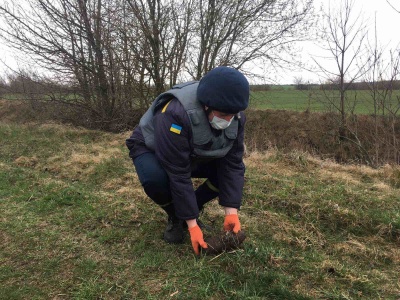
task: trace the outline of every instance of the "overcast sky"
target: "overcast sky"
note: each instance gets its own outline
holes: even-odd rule
[[[354,10],[351,14],[355,16],[360,14],[365,23],[368,34],[370,40],[374,41],[374,37],[375,17],[376,19],[376,24],[378,44],[388,52],[391,49],[400,49],[400,36],[399,32],[400,24],[400,0],[354,0]],[[294,83],[294,78],[299,76],[303,78],[306,83],[308,81],[317,83],[321,80],[323,80],[322,75],[315,72],[301,71],[299,72],[287,71],[277,73],[275,79],[279,83],[285,83],[289,84]],[[302,60],[311,62],[310,56],[321,57],[327,56],[327,52],[320,47],[320,43],[308,42],[310,43],[300,43],[303,50],[301,54]],[[333,10],[338,9],[341,0],[314,0],[316,10],[320,10],[320,6],[325,11],[329,10],[329,6]],[[321,58],[317,60],[327,68],[336,68],[328,59]]]
[[[376,17],[377,35],[380,45],[389,51],[391,49],[400,49],[400,36],[399,32],[400,24],[400,0],[354,0],[354,15],[361,14],[366,24],[370,38],[373,39],[374,33],[375,19]],[[257,82],[288,84],[294,83],[295,77],[301,77],[306,82],[316,82],[323,81],[322,74],[318,74],[317,72],[299,71],[278,70],[274,72],[268,68],[259,68],[256,66],[250,71],[257,71],[263,79]],[[312,61],[310,58],[313,56],[319,57],[326,56],[328,53],[319,47],[320,43],[309,42],[298,45],[303,49],[298,55],[303,62],[308,62],[312,67]],[[317,13],[321,8],[326,11],[330,8],[334,11],[342,0],[314,0]],[[8,50],[0,45],[0,59],[14,67],[16,66],[14,58],[16,54],[12,51]],[[318,59],[327,68],[334,68],[334,65],[327,59]],[[0,73],[4,73],[5,66],[0,62]]]

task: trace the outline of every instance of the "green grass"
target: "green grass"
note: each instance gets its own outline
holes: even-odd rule
[[[293,89],[286,88],[284,89],[272,89],[269,91],[259,91],[251,93],[250,102],[250,107],[258,109],[279,109],[299,111],[303,111],[307,110],[317,112],[325,112],[330,111],[337,112],[339,107],[339,91],[328,91],[324,92],[319,90],[302,91]],[[355,91],[357,90],[349,90],[346,95],[346,104],[345,106],[346,112],[353,112],[356,114],[374,114],[374,103],[369,92],[365,90]],[[382,111],[382,107],[378,107],[377,114],[388,113],[387,109],[394,111],[400,106],[400,90],[393,91],[391,101],[387,101],[385,111]]]
[[[315,88],[308,90],[297,90],[294,85],[272,85],[268,91],[252,91],[250,97],[250,107],[256,109],[290,110],[297,111],[330,112],[338,112],[340,106],[339,101],[339,92],[334,90],[332,91],[322,91]],[[345,107],[346,113],[363,114],[374,114],[375,110],[374,103],[371,93],[367,90],[350,90],[346,92]],[[385,105],[376,107],[378,115],[386,114],[390,111],[396,112],[400,106],[400,90],[394,90],[391,97],[386,97]],[[27,98],[23,95],[19,94],[5,94],[2,98],[6,100],[22,100]],[[385,91],[377,91],[378,94],[383,94]],[[376,96],[377,101],[379,101],[379,96]],[[45,100],[48,96],[43,96]],[[69,97],[75,97],[73,94]]]
[[[398,276],[400,268],[400,211],[399,168],[387,166],[377,170],[359,166],[341,166],[328,161],[321,161],[302,153],[285,154],[278,152],[263,154],[253,153],[246,160],[247,170],[242,209],[240,213],[241,222],[248,236],[241,249],[215,257],[194,257],[188,238],[184,245],[167,245],[161,238],[166,219],[162,212],[144,195],[123,143],[128,134],[111,134],[56,125],[21,125],[0,123],[0,241],[0,299],[247,299],[398,299],[400,295]],[[206,207],[202,220],[222,228],[223,212],[214,201]]]

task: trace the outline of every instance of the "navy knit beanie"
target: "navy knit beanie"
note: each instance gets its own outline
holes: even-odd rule
[[[197,98],[199,102],[213,109],[226,113],[230,113],[234,114],[244,110],[247,108],[249,100],[249,83],[243,74],[237,70],[233,68],[222,66],[220,66],[208,72],[200,81],[197,90]]]

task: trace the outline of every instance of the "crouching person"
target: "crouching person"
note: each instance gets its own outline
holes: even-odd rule
[[[207,248],[198,220],[199,214],[206,203],[217,197],[225,212],[224,230],[237,233],[240,229],[238,214],[241,204],[245,167],[243,163],[245,117],[243,111],[247,108],[249,100],[249,83],[242,73],[233,68],[221,66],[210,71],[199,81],[193,81],[174,86],[172,89],[158,96],[148,110],[142,117],[140,122],[126,142],[131,157],[140,181],[147,195],[167,213],[168,221],[163,237],[167,243],[183,243],[186,230],[189,231],[193,249],[196,254],[200,254],[200,247]],[[205,178],[204,183],[194,190],[191,178]]]

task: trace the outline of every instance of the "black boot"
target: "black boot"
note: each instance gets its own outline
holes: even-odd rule
[[[180,244],[184,242],[185,235],[187,230],[184,229],[184,224],[186,224],[186,222],[177,218],[177,217],[173,216],[169,216],[168,219],[168,223],[163,236],[164,240],[168,243],[173,244]]]

